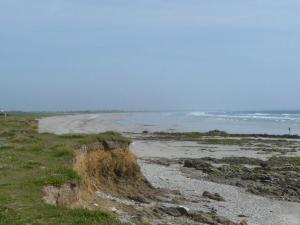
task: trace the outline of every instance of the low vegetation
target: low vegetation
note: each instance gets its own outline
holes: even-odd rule
[[[224,131],[214,130],[207,132],[157,132],[153,133],[154,137],[158,137],[162,139],[173,139],[175,138],[179,140],[193,140],[204,137],[213,137],[234,138],[250,138],[248,137],[255,138],[277,138],[296,139],[300,139],[300,135],[287,135],[289,134],[284,135],[280,135],[260,134],[240,134],[228,133]]]
[[[210,138],[208,139],[204,139],[199,141],[200,144],[217,145],[237,145],[241,146],[249,144],[251,144],[251,140],[247,139],[242,139],[244,138],[239,139],[225,138],[218,139],[214,138]]]
[[[284,155],[285,154],[299,151],[300,147],[300,137],[296,135],[279,135],[257,134],[235,134],[217,130],[213,130],[208,132],[160,132],[148,133],[142,137],[138,137],[146,140],[171,141],[195,141],[200,144],[207,145],[235,145],[247,150],[254,150],[262,154],[271,154],[276,153]]]
[[[74,156],[73,150],[75,146],[79,144],[97,140],[115,140],[128,142],[129,140],[114,132],[110,132],[94,135],[64,135],[60,136],[45,133],[41,134],[37,132],[38,121],[35,119],[42,114],[30,114],[14,113],[5,120],[0,117],[0,223],[2,225],[21,225],[25,224],[36,225],[40,224],[55,225],[77,225],[110,224],[114,225],[121,224],[114,216],[100,211],[89,211],[85,209],[72,209],[47,205],[41,200],[44,194],[42,186],[47,185],[59,186],[67,182],[77,182],[81,179],[71,167],[71,161]]]

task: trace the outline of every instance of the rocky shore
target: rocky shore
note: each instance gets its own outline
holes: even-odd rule
[[[205,179],[215,182],[238,186],[244,188],[251,193],[271,197],[282,200],[300,202],[300,157],[273,157],[265,161],[260,159],[241,157],[230,157],[219,159],[207,157],[206,158],[194,159],[185,159],[183,167],[194,168],[201,171],[206,174],[205,178],[201,175],[200,179]]]

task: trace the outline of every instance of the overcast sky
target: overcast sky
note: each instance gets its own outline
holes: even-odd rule
[[[0,0],[0,107],[15,110],[79,110],[92,109],[159,110],[253,110],[276,109],[300,109],[300,0],[133,0]]]

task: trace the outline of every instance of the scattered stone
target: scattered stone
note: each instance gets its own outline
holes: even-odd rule
[[[110,212],[117,212],[118,210],[114,207],[113,206],[110,210],[112,211]]]
[[[161,207],[153,209],[154,212],[159,214],[161,215],[166,214],[175,217],[185,217],[190,219],[196,222],[198,222],[211,225],[247,225],[246,221],[241,221],[240,223],[236,223],[224,217],[217,215],[216,212],[211,212],[195,211],[191,211],[187,208],[183,206],[180,206],[176,207]]]

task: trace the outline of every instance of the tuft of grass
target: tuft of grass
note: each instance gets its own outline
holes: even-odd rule
[[[8,149],[13,148],[9,145],[3,144],[0,144],[0,150]]]
[[[61,158],[59,157],[72,158],[74,155],[74,153],[72,149],[68,146],[64,146],[64,145],[62,146],[58,145],[60,146],[55,146],[53,149],[53,156],[56,157]]]
[[[68,182],[79,182],[80,178],[76,172],[73,169],[65,167],[63,167],[53,171],[51,171],[39,178],[34,181],[34,183],[40,185],[45,186],[47,185],[60,186]]]
[[[37,166],[41,166],[42,164],[41,163],[36,161],[30,161],[32,160],[25,162],[25,164],[23,166],[24,169],[31,169],[36,167]]]
[[[16,223],[17,219],[18,219],[18,215],[17,215],[16,211],[10,208],[3,206],[0,205],[0,223],[1,225],[5,225],[12,224],[10,225],[17,224],[15,225],[19,224],[21,225],[20,223]]]

